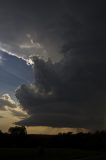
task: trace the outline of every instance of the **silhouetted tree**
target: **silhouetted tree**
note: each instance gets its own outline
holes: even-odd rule
[[[15,135],[26,135],[27,134],[27,130],[26,130],[25,126],[17,126],[13,127],[10,127],[8,131],[10,134]]]
[[[0,135],[4,134],[3,133],[0,129]]]

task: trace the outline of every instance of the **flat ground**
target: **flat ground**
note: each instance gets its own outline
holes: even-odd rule
[[[96,151],[88,150],[66,149],[61,149],[57,148],[57,149],[54,148],[50,149],[46,149],[42,150],[41,148],[36,149],[32,148],[1,148],[0,151],[0,158],[4,159],[25,160],[23,159],[28,160],[43,160],[41,159],[46,160],[106,160],[106,152],[104,151]]]

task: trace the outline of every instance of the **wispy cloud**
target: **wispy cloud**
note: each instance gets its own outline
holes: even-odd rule
[[[21,106],[11,98],[9,94],[5,94],[1,96],[0,99],[0,110],[2,111],[6,111],[11,112],[12,115],[21,119],[23,119],[30,116],[28,114],[25,110],[23,110],[22,106]],[[2,118],[1,116],[0,118]]]

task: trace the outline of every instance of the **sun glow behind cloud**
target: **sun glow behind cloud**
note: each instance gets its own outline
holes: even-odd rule
[[[11,112],[7,111],[0,111],[0,115],[4,115],[2,116],[4,117],[0,118],[0,130],[4,131],[2,132],[7,132],[9,127],[13,126],[15,122],[19,120],[19,118],[15,116],[12,115]]]
[[[6,120],[7,122],[5,123],[9,124],[11,120],[13,122],[11,123],[18,121],[22,119],[24,119],[29,116],[27,112],[24,110],[23,110],[22,106],[21,106],[10,97],[10,95],[6,94],[5,94],[1,96],[0,99],[0,113],[1,117],[3,114],[3,119],[1,118],[3,121],[4,124]],[[8,123],[7,119],[10,118],[9,122]]]
[[[26,37],[28,38],[28,42],[25,42],[19,45],[21,46],[18,46],[22,49],[29,49],[33,48],[38,49],[43,49],[44,50],[43,46],[38,42],[34,40],[30,34],[27,34]],[[45,51],[46,53],[46,50]]]
[[[29,57],[20,56],[16,53],[12,52],[12,49],[10,45],[2,43],[1,41],[0,44],[0,50],[8,54],[16,57],[19,58],[23,59],[25,61],[27,61],[25,62],[29,65],[32,65],[33,63],[33,62],[30,57],[28,58]],[[2,56],[0,56],[0,63],[2,63]]]

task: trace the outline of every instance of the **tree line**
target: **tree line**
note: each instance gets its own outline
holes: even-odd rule
[[[8,131],[8,133],[2,133],[4,132],[0,131],[0,147],[18,147],[35,148],[41,146],[39,147],[50,148],[54,147],[57,148],[74,148],[91,149],[106,149],[106,131],[97,131],[94,133],[80,133],[74,134],[70,132],[66,133],[60,133],[56,135],[40,135],[34,134],[36,135],[28,134],[27,135],[27,131],[25,127],[23,126],[17,126],[15,127],[10,127]]]

